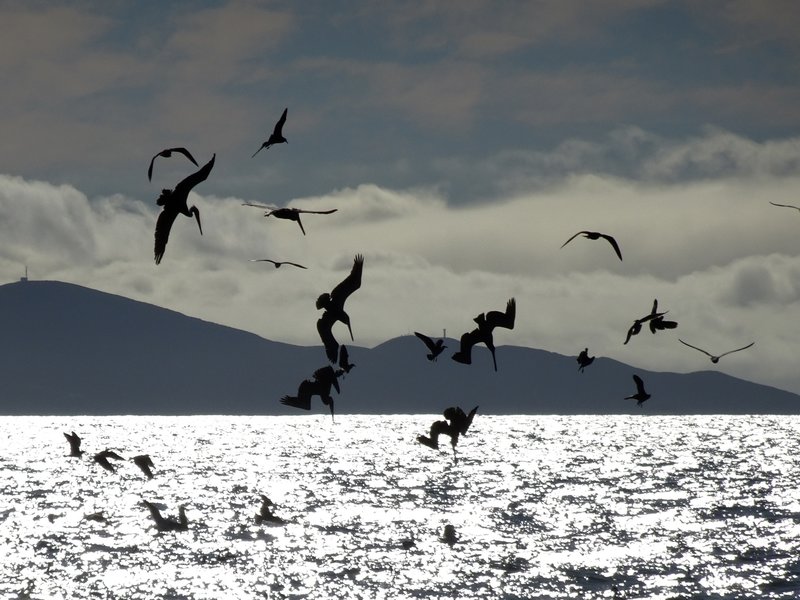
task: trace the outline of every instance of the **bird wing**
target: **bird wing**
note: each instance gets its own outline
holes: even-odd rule
[[[177,211],[165,207],[159,215],[156,225],[155,234],[154,256],[156,264],[160,264],[165,252],[171,229],[174,222],[178,214]]]
[[[186,148],[182,147],[178,147],[174,148],[170,148],[170,152],[177,152],[184,155],[188,159],[196,166],[199,166],[197,162],[191,154]]]
[[[579,231],[568,239],[561,247],[562,248],[576,237],[582,234],[588,233],[585,231]]]
[[[612,236],[605,234],[599,234],[610,243],[614,250],[620,260],[622,259],[621,251],[616,240]]]
[[[491,311],[486,314],[486,321],[487,325],[493,328],[496,327],[502,327],[510,329],[514,328],[516,308],[515,299],[512,298],[508,300],[505,312],[495,311]]]
[[[275,265],[279,264],[275,261],[271,259],[250,259],[250,262],[269,262],[274,264]]]
[[[101,453],[104,457],[119,460],[124,460],[124,458],[112,450],[106,450]]]
[[[285,396],[280,399],[281,404],[298,408],[306,410],[310,410],[310,396],[303,400],[297,397]]]
[[[353,266],[349,275],[333,289],[330,295],[332,301],[343,306],[346,299],[355,291],[360,288],[362,276],[364,259],[362,255],[359,254],[355,256]]]
[[[287,264],[298,267],[303,269],[307,269],[308,268],[300,264],[288,261],[284,261],[283,264]]]
[[[414,332],[415,336],[422,340],[429,350],[432,352],[436,349],[436,345],[431,338],[423,334],[418,332]]]
[[[720,359],[723,356],[736,352],[746,349],[754,345],[754,342],[751,343],[743,347],[728,351],[724,353],[719,355]]]
[[[148,180],[152,181],[152,174],[154,162],[155,158],[159,156],[160,152],[152,157],[148,170]]]
[[[188,176],[178,183],[173,193],[187,194],[198,184],[207,179],[215,163],[215,153],[210,160],[202,167],[197,171]]]
[[[286,121],[287,115],[288,107],[284,109],[284,110],[281,116],[274,126],[273,132],[272,136],[282,137],[282,129]]]
[[[797,210],[800,210],[800,207],[795,206],[793,205],[781,204],[769,201],[771,202],[769,203],[775,206],[784,207],[793,208]]]
[[[338,363],[340,368],[346,369],[349,364],[349,354],[346,345],[342,344],[339,349],[339,358]]]
[[[247,203],[242,203],[242,206],[246,206],[259,208],[262,209],[271,211],[278,210],[279,207],[275,206],[267,205],[256,203],[249,203],[245,202]]]
[[[633,379],[636,385],[638,394],[642,394],[646,393],[644,388],[644,384],[642,380],[638,375],[634,374]]]
[[[332,333],[332,327],[335,321],[330,316],[329,312],[325,311],[321,317],[317,320],[317,329],[324,346],[328,358],[331,363],[335,363],[337,359],[337,354],[339,345]]]
[[[321,211],[314,210],[296,209],[295,210],[300,213],[317,214],[330,214],[338,211],[338,209],[334,209]]]
[[[710,357],[713,357],[710,353],[698,347],[692,345],[686,342],[679,338],[679,342],[689,347],[699,351],[705,354]]]

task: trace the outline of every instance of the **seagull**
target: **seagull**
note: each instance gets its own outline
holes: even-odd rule
[[[158,531],[184,531],[188,530],[188,520],[185,513],[185,507],[182,505],[179,506],[179,520],[163,517],[157,507],[152,503],[145,500],[143,502],[150,512],[151,516],[155,523],[155,526]]]
[[[706,351],[700,348],[687,343],[679,338],[679,341],[683,344],[689,347],[699,351],[709,356],[712,363],[717,364],[722,357],[729,354],[743,350],[749,348],[754,345],[754,342],[740,348],[739,348],[725,352],[719,355],[713,355]]]
[[[611,236],[600,232],[588,231],[579,231],[562,244],[561,248],[562,248],[577,236],[582,235],[588,239],[595,240],[602,238],[608,241],[613,248],[619,259],[622,261],[622,257],[620,249],[615,239]]]
[[[303,234],[306,235],[305,231],[300,218],[300,214],[331,214],[338,211],[338,209],[333,209],[321,211],[310,210],[286,207],[273,207],[256,203],[243,203],[243,206],[250,206],[265,209],[264,217],[268,217],[273,216],[280,219],[284,219],[297,222],[300,227]]]
[[[69,443],[70,447],[70,457],[79,457],[85,452],[80,449],[81,439],[73,430],[70,434],[65,433],[63,434]]]
[[[188,158],[195,166],[199,166],[195,159],[187,149],[183,147],[177,147],[175,148],[164,149],[152,157],[148,170],[148,180],[152,180],[152,174],[154,162],[157,157],[163,157],[167,158],[171,157],[172,153],[175,152],[182,154]]]
[[[272,132],[268,140],[264,142],[258,150],[253,154],[251,158],[255,156],[261,149],[269,149],[271,145],[279,143],[288,143],[287,139],[283,137],[282,130],[286,120],[288,107],[284,109],[284,110],[280,118],[276,123]]]
[[[273,263],[276,269],[280,267],[285,264],[291,265],[302,269],[306,269],[308,268],[300,264],[288,261],[277,261],[270,259],[251,259],[250,262],[268,262]]]
[[[633,379],[636,385],[637,389],[636,394],[627,397],[624,399],[633,399],[637,400],[637,406],[640,405],[651,397],[651,395],[645,391],[643,381],[638,375],[634,374]]]
[[[160,264],[165,252],[171,228],[178,214],[182,214],[188,217],[195,216],[202,236],[202,228],[199,211],[195,205],[189,208],[187,204],[189,192],[199,183],[206,180],[215,163],[215,153],[209,162],[204,165],[201,169],[185,178],[172,190],[164,189],[157,201],[157,205],[162,206],[162,210],[158,217],[155,232],[155,243],[154,247],[155,263]]]
[[[316,301],[316,309],[324,309],[324,313],[317,322],[317,328],[326,350],[326,354],[331,363],[335,363],[337,359],[338,344],[332,333],[332,327],[338,320],[347,325],[352,340],[354,339],[349,316],[344,309],[345,302],[349,296],[361,286],[364,259],[362,255],[358,254],[354,258],[354,262],[350,274],[329,293],[322,293]]]
[[[262,494],[260,497],[262,501],[260,512],[255,515],[255,523],[258,525],[262,523],[268,523],[276,525],[282,525],[286,523],[285,520],[273,514],[271,508],[274,504],[268,497]]]
[[[794,206],[795,205],[780,204],[773,202],[770,201],[770,204],[775,205],[773,206],[792,208],[797,210],[800,211],[800,207]]]
[[[429,361],[436,361],[438,356],[448,347],[444,345],[444,339],[438,339],[435,343],[430,337],[418,332],[414,332],[415,336],[422,340],[430,352],[426,356]]]
[[[582,373],[585,367],[589,366],[593,362],[595,358],[594,356],[590,357],[588,355],[588,347],[581,351],[577,359],[578,364],[579,362],[579,371]]]
[[[417,441],[433,449],[439,449],[438,439],[441,434],[445,434],[451,437],[451,445],[454,452],[460,435],[465,435],[471,425],[479,406],[475,406],[468,415],[459,407],[448,407],[443,414],[446,420],[437,420],[431,425],[430,432],[430,436],[418,436]]]
[[[133,461],[142,471],[146,475],[148,479],[152,479],[153,475],[151,469],[155,467],[149,455],[145,454],[133,457]]]
[[[117,468],[109,462],[109,458],[117,460],[124,460],[124,458],[112,450],[107,449],[103,451],[94,455],[93,460],[105,469],[114,473]]]
[[[452,355],[452,359],[463,364],[471,364],[471,355],[472,347],[478,343],[484,343],[491,352],[495,371],[497,371],[497,367],[493,337],[493,331],[495,327],[502,327],[513,330],[515,319],[516,308],[515,299],[511,298],[507,303],[505,312],[491,311],[486,314],[482,313],[473,319],[478,324],[478,328],[463,334],[460,339],[460,349]]]
[[[349,353],[345,345],[343,343],[339,348],[339,368],[336,372],[336,376],[345,375],[350,372],[351,369],[357,365],[350,363],[349,358]]]
[[[335,370],[330,366],[326,366],[316,370],[312,379],[306,379],[299,385],[297,396],[283,396],[280,402],[284,405],[291,406],[305,410],[310,410],[311,398],[315,395],[319,395],[323,403],[329,407],[332,419],[334,416],[334,401],[331,395],[331,387],[335,388],[338,394],[340,389]]]

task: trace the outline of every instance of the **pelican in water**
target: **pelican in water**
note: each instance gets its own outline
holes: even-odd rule
[[[184,505],[179,505],[179,516],[178,520],[164,517],[159,510],[156,505],[143,499],[143,504],[147,507],[155,524],[156,529],[160,532],[167,531],[184,531],[188,530],[188,520],[185,513],[185,509]]]
[[[272,145],[280,143],[288,143],[287,139],[283,137],[282,130],[287,118],[288,107],[284,109],[284,110],[280,118],[276,123],[272,132],[267,141],[263,142],[260,148],[253,154],[251,158],[255,156],[262,149],[269,149]]]
[[[81,457],[84,451],[80,449],[81,443],[81,438],[73,431],[69,434],[65,433],[63,434],[69,443],[70,447],[70,452],[69,456],[74,457]]]
[[[617,241],[611,236],[600,232],[588,231],[579,231],[579,232],[570,237],[561,247],[562,248],[575,238],[580,235],[592,240],[596,240],[601,238],[606,240],[612,246],[620,261],[622,261],[622,255]]]
[[[124,458],[112,450],[108,449],[94,455],[93,460],[106,470],[111,472],[115,472],[116,468],[113,464],[109,462],[109,459],[120,460],[124,460]]]
[[[316,395],[320,396],[322,402],[329,408],[333,420],[334,416],[334,401],[330,391],[332,387],[336,389],[337,393],[340,393],[340,387],[338,382],[336,373],[331,366],[326,366],[316,370],[313,375],[313,379],[306,379],[299,385],[298,389],[297,396],[283,396],[281,399],[281,404],[306,410],[310,410],[311,402],[311,398]]]
[[[439,449],[439,444],[438,439],[440,435],[445,434],[449,436],[452,449],[454,453],[460,436],[466,434],[471,424],[478,409],[476,405],[467,415],[461,408],[457,407],[448,407],[443,414],[446,420],[437,420],[431,426],[429,436],[418,436],[417,441],[422,444],[434,449]]]
[[[652,396],[645,390],[643,381],[638,375],[634,374],[633,379],[637,389],[637,392],[634,394],[625,398],[626,399],[633,399],[637,400],[637,406],[642,404]]]
[[[157,201],[157,205],[162,206],[162,210],[158,217],[155,232],[155,242],[154,249],[155,263],[160,264],[165,252],[172,226],[179,213],[190,218],[194,215],[202,236],[202,228],[199,211],[196,206],[188,207],[188,194],[199,183],[206,180],[215,163],[215,153],[211,160],[196,172],[183,179],[173,190],[164,189]]]
[[[275,505],[267,496],[262,494],[260,497],[262,501],[259,513],[255,514],[255,523],[258,525],[265,523],[276,525],[282,525],[287,524],[285,520],[273,514],[271,507]]]
[[[754,345],[754,342],[740,348],[728,351],[718,355],[714,355],[698,347],[692,345],[686,342],[679,338],[679,342],[689,347],[699,351],[707,355],[710,359],[712,363],[717,364],[722,357],[732,353],[747,349]]]
[[[171,157],[172,153],[175,152],[182,154],[192,162],[195,166],[199,166],[195,159],[187,149],[182,147],[165,149],[154,155],[150,162],[148,170],[148,180],[152,180],[152,175],[154,162],[157,157],[163,157],[167,158]]]
[[[457,539],[455,527],[451,524],[447,524],[444,528],[442,536],[442,540],[446,543],[451,547],[456,543]]]
[[[149,455],[145,454],[133,457],[133,461],[142,471],[148,479],[153,479],[153,474],[151,470],[155,467]]]
[[[495,348],[493,340],[493,330],[497,327],[513,329],[515,321],[516,306],[515,299],[511,298],[507,303],[505,312],[497,311],[490,311],[486,313],[482,313],[473,319],[478,324],[478,328],[461,335],[459,350],[452,355],[452,359],[463,364],[471,364],[471,355],[472,347],[478,343],[484,343],[491,353],[495,371],[497,371]]]
[[[297,222],[303,234],[306,235],[300,216],[302,214],[331,214],[338,211],[338,209],[332,209],[321,211],[310,210],[286,207],[273,207],[256,203],[243,203],[243,206],[250,206],[265,209],[264,216],[268,217],[272,216],[280,219],[284,219]]]
[[[273,264],[276,269],[280,268],[282,265],[286,264],[294,266],[302,269],[306,269],[308,268],[300,264],[288,261],[277,261],[270,259],[251,259],[250,262],[268,262]]]
[[[595,357],[593,356],[589,357],[588,352],[588,347],[581,351],[577,359],[578,364],[579,362],[579,371],[582,373],[585,367],[589,366],[594,361]]]
[[[429,351],[429,352],[426,356],[429,361],[436,361],[438,357],[447,347],[444,343],[444,339],[439,339],[434,342],[433,339],[419,332],[414,331],[414,335],[423,342]]]
[[[354,339],[349,316],[344,309],[344,305],[348,297],[361,286],[364,258],[359,254],[354,257],[354,262],[350,274],[329,293],[324,293],[319,296],[316,302],[316,308],[325,310],[317,323],[317,328],[325,348],[327,357],[331,363],[336,363],[338,355],[338,343],[332,333],[332,327],[338,321],[343,322],[348,328],[352,340]]]

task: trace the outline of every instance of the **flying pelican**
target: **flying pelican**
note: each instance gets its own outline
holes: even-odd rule
[[[438,339],[435,343],[433,339],[421,333],[415,331],[414,333],[425,345],[428,348],[429,352],[426,356],[429,361],[436,361],[438,356],[448,347],[444,345],[444,339]]]
[[[465,435],[469,428],[478,409],[476,405],[467,415],[460,407],[448,407],[443,414],[446,420],[437,420],[431,425],[430,432],[430,436],[418,436],[417,441],[433,449],[439,449],[438,439],[441,434],[445,434],[451,437],[451,445],[454,452],[460,435]]]
[[[260,511],[255,516],[255,523],[258,525],[262,523],[267,523],[277,525],[282,525],[286,523],[285,520],[275,515],[272,512],[271,507],[275,505],[268,497],[262,494],[260,497],[262,501]]]
[[[65,433],[63,434],[69,443],[70,447],[70,457],[79,457],[85,452],[80,449],[81,439],[73,430],[70,434]]]
[[[622,261],[622,257],[620,249],[615,239],[611,236],[600,232],[588,231],[579,231],[562,244],[561,248],[562,248],[577,236],[582,235],[588,239],[595,240],[602,238],[608,241],[613,248],[619,259]]]
[[[183,147],[164,149],[152,157],[148,170],[148,180],[152,180],[152,174],[154,162],[157,157],[163,157],[167,158],[171,157],[172,153],[175,152],[182,154],[188,158],[195,166],[199,166],[195,159],[187,149]]]
[[[326,350],[326,354],[331,363],[335,363],[337,359],[338,344],[332,334],[332,327],[338,320],[347,325],[352,340],[354,339],[349,316],[344,309],[344,305],[348,297],[361,286],[364,259],[362,255],[358,254],[354,258],[354,262],[350,274],[329,293],[322,293],[316,301],[316,309],[324,309],[323,314],[317,323],[317,328]]]
[[[775,205],[773,206],[792,208],[797,210],[800,211],[800,207],[794,206],[795,205],[780,204],[773,202],[770,201],[770,204]]]
[[[302,269],[306,269],[308,268],[300,264],[288,261],[277,261],[270,259],[251,259],[250,262],[268,262],[273,263],[276,269],[280,267],[285,264],[291,265]]]
[[[637,393],[627,397],[624,399],[633,399],[637,400],[637,406],[640,405],[651,397],[651,395],[645,391],[644,385],[642,379],[638,375],[634,374],[633,379],[636,385],[637,389]]]
[[[113,472],[116,470],[115,466],[110,463],[108,459],[124,460],[124,458],[112,450],[107,449],[103,451],[94,455],[93,460],[106,470]]]
[[[253,154],[251,158],[255,156],[261,149],[269,149],[271,145],[279,143],[288,143],[287,139],[283,137],[282,130],[286,120],[287,116],[288,107],[284,109],[284,110],[280,118],[276,123],[272,132],[267,141],[263,142],[260,148]]]
[[[179,520],[163,517],[156,505],[143,499],[143,504],[147,507],[155,524],[156,529],[160,532],[165,531],[184,531],[188,530],[188,520],[185,513],[185,508],[183,504],[179,506]]]
[[[655,298],[650,314],[643,317],[637,318],[628,330],[624,344],[627,344],[632,336],[636,335],[641,332],[642,325],[646,322],[661,318],[661,321],[658,326],[651,326],[651,330],[654,334],[657,328],[663,329],[668,328],[673,328],[677,326],[677,322],[663,321],[663,316],[669,311],[657,312],[658,306],[658,302]],[[674,322],[674,326],[670,325]]]
[[[307,235],[301,221],[300,214],[331,214],[338,211],[338,209],[333,209],[321,211],[310,210],[286,207],[273,207],[256,203],[243,203],[243,206],[250,206],[265,209],[264,217],[268,217],[273,216],[280,219],[284,219],[297,222],[300,227],[303,234]]]
[[[336,376],[345,375],[351,371],[356,365],[349,361],[349,353],[345,345],[343,343],[339,348],[339,358],[338,362],[339,368],[336,372]]]
[[[665,320],[663,315],[659,315],[649,321],[649,327],[650,331],[654,334],[658,331],[662,331],[666,329],[673,329],[677,328],[678,324],[676,321],[671,321]]]
[[[300,383],[297,394],[297,396],[283,396],[280,402],[284,405],[291,406],[305,410],[310,410],[311,398],[315,395],[319,395],[323,403],[329,407],[332,419],[334,416],[334,401],[331,395],[331,387],[335,388],[338,394],[340,389],[336,374],[334,370],[331,366],[326,366],[316,370],[312,379],[307,379]]]
[[[579,371],[582,373],[585,367],[589,366],[594,361],[595,357],[589,357],[588,352],[588,348],[586,348],[581,352],[577,358],[577,362],[579,363]]]
[[[215,163],[215,153],[209,162],[204,165],[201,169],[185,178],[172,190],[164,189],[157,201],[157,205],[162,206],[162,210],[158,217],[155,232],[155,242],[154,251],[156,264],[160,264],[165,252],[171,228],[178,214],[182,214],[188,217],[195,216],[202,236],[202,228],[199,211],[195,205],[189,208],[187,204],[189,192],[198,184],[207,178]]]
[[[473,319],[478,324],[478,328],[461,335],[459,351],[452,355],[452,359],[463,364],[471,364],[471,355],[472,347],[478,343],[484,343],[491,352],[495,371],[497,371],[495,348],[493,341],[493,331],[495,327],[502,327],[510,329],[514,327],[516,308],[515,299],[511,298],[507,303],[505,312],[491,311],[486,314],[482,313]]]
[[[706,351],[700,348],[687,343],[679,338],[679,341],[683,344],[689,347],[699,351],[709,356],[712,363],[717,364],[722,357],[729,354],[743,350],[749,348],[754,345],[754,342],[740,348],[739,348],[725,352],[719,355],[713,355]]]
[[[151,469],[155,467],[149,455],[145,454],[133,457],[133,461],[142,471],[146,475],[148,479],[152,479],[153,475]]]

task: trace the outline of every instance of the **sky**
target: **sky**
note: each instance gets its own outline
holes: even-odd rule
[[[346,277],[356,253],[365,255],[363,286],[346,302],[357,345],[370,346],[415,331],[458,338],[479,312],[502,309],[511,296],[518,302],[515,330],[497,330],[495,342],[575,355],[582,349],[645,369],[682,372],[710,369],[800,393],[800,211],[768,204],[800,204],[800,4],[792,0],[679,2],[658,0],[393,2],[301,2],[0,2],[0,204],[0,282],[16,282],[28,267],[30,279],[67,281],[140,300],[283,342],[317,345],[315,298]],[[153,154],[175,145],[188,148],[201,165],[216,155],[213,171],[189,196],[202,214],[203,236],[191,220],[178,216],[162,264],[152,261],[157,196],[195,170],[182,156],[156,159],[152,182],[145,173]],[[645,332],[622,344],[633,319],[648,314],[654,298],[680,326],[675,331]],[[306,237],[295,223],[268,218],[244,202],[338,212],[304,217]],[[287,142],[252,155],[266,139],[285,107]],[[617,238],[623,262],[603,240],[567,239],[579,230],[601,231]],[[753,348],[723,358],[717,366],[677,338],[717,354],[755,341]],[[295,261],[308,270],[251,262],[256,257]],[[345,327],[333,332],[346,343]]]

